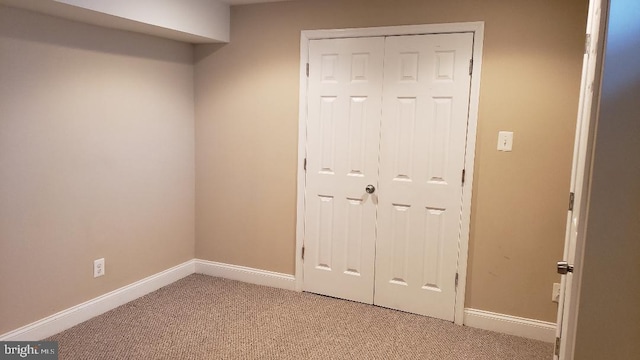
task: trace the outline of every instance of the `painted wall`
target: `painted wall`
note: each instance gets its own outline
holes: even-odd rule
[[[587,0],[502,1],[368,0],[308,0],[232,7],[231,43],[227,45],[196,46],[196,256],[203,259],[292,274],[294,270],[300,30],[475,21],[486,21],[475,172],[466,307],[555,322],[556,304],[551,302],[552,283],[560,281],[555,272],[555,262],[562,257],[572,152],[586,22]],[[513,153],[496,152],[498,130],[515,131]]]
[[[0,334],[19,327],[194,258],[194,163],[193,46],[147,36],[89,26],[0,6]],[[92,274],[93,259],[106,258],[106,276],[95,279]]]
[[[585,360],[614,359],[640,359],[640,139],[640,109],[637,104],[640,91],[640,66],[637,60],[640,56],[640,4],[635,0],[611,0],[601,93],[591,183],[582,279],[576,338],[575,359]]]

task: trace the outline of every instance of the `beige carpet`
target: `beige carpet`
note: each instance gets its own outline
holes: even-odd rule
[[[552,344],[455,325],[448,322],[368,305],[305,293],[299,293],[195,274],[47,339],[60,342],[60,359],[293,359],[488,359],[531,360],[552,358]]]

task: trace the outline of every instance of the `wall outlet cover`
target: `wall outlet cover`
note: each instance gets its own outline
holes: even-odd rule
[[[99,277],[105,275],[105,260],[106,259],[102,258],[100,259],[94,260],[94,264],[93,268],[94,272],[94,278]]]
[[[554,302],[559,303],[560,291],[560,283],[555,283],[553,284],[552,297],[552,302]]]

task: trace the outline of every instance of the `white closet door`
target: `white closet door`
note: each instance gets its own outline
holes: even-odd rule
[[[461,214],[462,192],[461,176],[464,165],[470,82],[469,65],[472,54],[473,35],[469,33],[387,37],[385,46],[383,108],[381,131],[378,225],[375,272],[375,304],[382,306],[449,320],[454,319],[455,287]]]
[[[307,163],[305,205],[305,233],[304,290],[366,303],[373,303],[376,204],[375,195],[368,195],[365,191],[367,184],[377,186],[384,47],[384,38],[365,38],[313,40],[309,44],[310,70],[308,85]]]

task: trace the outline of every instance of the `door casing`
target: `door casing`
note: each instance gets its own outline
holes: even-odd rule
[[[458,285],[456,294],[454,322],[459,325],[463,325],[463,317],[466,282],[471,205],[478,112],[484,32],[484,22],[468,22],[464,23],[434,24],[348,29],[318,30],[307,30],[301,32],[301,40],[299,102],[299,128],[298,149],[297,194],[296,245],[295,286],[296,291],[302,291],[303,277],[302,251],[304,239],[305,183],[305,170],[307,123],[307,64],[309,60],[309,41],[317,39],[366,37],[470,32],[474,34],[472,75],[470,89],[469,110],[465,156],[465,181],[463,185],[462,196],[461,225],[459,235],[458,262]]]

